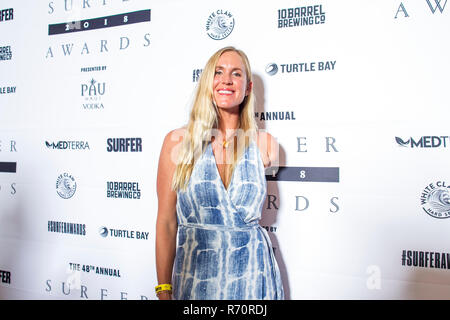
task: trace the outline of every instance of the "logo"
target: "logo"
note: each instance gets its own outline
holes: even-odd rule
[[[330,71],[334,71],[336,64],[337,60],[332,60],[328,61],[304,62],[299,63],[281,64],[277,65],[276,63],[270,63],[266,66],[265,70],[268,75],[272,76],[276,75],[280,70],[282,74],[283,73],[304,73],[313,72]]]
[[[11,272],[9,271],[0,270],[0,283],[10,284],[11,282]]]
[[[265,69],[266,73],[271,76],[275,75],[278,71],[278,67],[276,63],[271,63],[267,65]]]
[[[59,233],[76,235],[80,235],[85,236],[86,234],[86,226],[85,224],[54,221],[48,221],[48,232]]]
[[[72,197],[75,193],[77,185],[74,178],[70,174],[66,173],[62,173],[64,174],[59,175],[57,179],[56,186],[57,193],[60,197],[64,199],[68,199]]]
[[[422,192],[420,199],[422,208],[428,215],[435,218],[442,219],[450,217],[450,186],[447,185],[445,181],[437,181],[426,186]]]
[[[135,239],[142,240],[148,240],[149,232],[121,229],[114,229],[103,226],[99,230],[99,235],[104,238],[108,237],[109,236],[115,238]]]
[[[114,198],[119,199],[117,198],[128,199],[141,199],[141,191],[139,187],[139,182],[117,182],[111,181],[107,183],[107,198]]]
[[[48,149],[57,150],[86,150],[86,149],[90,150],[89,143],[86,141],[65,141],[51,142],[45,141],[45,144]]]
[[[0,47],[0,61],[9,60],[10,60],[12,59],[12,55],[11,46],[2,46],[4,47]]]
[[[81,84],[81,95],[84,100],[83,107],[86,111],[86,109],[92,110],[97,109],[104,109],[104,105],[101,101],[102,97],[105,93],[105,86],[106,86],[105,82],[98,82],[92,78],[88,84]]]
[[[108,138],[107,141],[107,152],[142,152],[142,138]]]
[[[296,120],[294,113],[294,111],[280,111],[278,112],[255,112],[255,119],[256,117],[259,121],[278,120]]]
[[[405,141],[403,139],[399,137],[395,137],[395,139],[398,145],[402,147],[419,148],[447,148],[447,142],[448,140],[449,142],[450,138],[449,136],[424,136],[416,140],[411,137]]]
[[[7,86],[5,87],[0,87],[0,94],[12,94],[16,92],[16,87],[11,86]]]
[[[410,250],[402,250],[402,266],[417,267],[426,268],[445,269],[450,270],[450,253],[420,251]]]
[[[4,9],[0,10],[0,22],[13,20],[14,17],[13,12],[14,11],[13,8],[8,8],[10,9]]]
[[[233,15],[228,11],[220,10],[211,13],[207,20],[206,26],[206,30],[208,35],[211,39],[218,40],[222,40],[226,38],[230,35],[234,28],[235,22]]]
[[[315,5],[313,6],[308,6],[292,8],[282,9],[278,9],[278,28],[298,27],[311,25],[324,24],[325,22],[325,13],[323,10],[322,5]]]
[[[55,3],[57,1],[50,1],[48,5],[48,15],[61,17],[53,19],[63,19],[67,22],[53,24],[49,24],[48,29],[49,36],[86,31],[94,32],[97,30],[103,30],[106,28],[117,27],[151,21],[151,11],[150,9],[88,19],[81,19],[82,16],[95,6],[97,7],[101,6],[103,10],[110,11],[106,6],[114,6],[114,3],[105,1],[75,1],[61,0]],[[134,32],[131,36],[123,35],[106,40],[102,37],[96,41],[91,39],[87,42],[82,40],[71,38],[65,40],[58,37],[53,37],[58,43],[52,43],[48,47],[45,55],[45,59],[61,57],[65,58],[75,55],[87,56],[91,55],[107,53],[114,51],[121,52],[132,47],[141,47],[148,48],[150,45],[150,33],[144,33],[142,42],[138,40],[139,36]],[[129,3],[127,0],[123,4]]]

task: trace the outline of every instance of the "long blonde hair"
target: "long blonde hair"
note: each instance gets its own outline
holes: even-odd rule
[[[217,63],[222,54],[229,51],[233,51],[239,54],[244,64],[247,78],[247,86],[252,80],[252,75],[249,60],[244,52],[233,47],[229,46],[219,50],[211,56],[201,74],[194,99],[190,116],[186,129],[181,147],[179,151],[177,165],[173,176],[172,185],[173,190],[185,190],[189,181],[196,162],[201,156],[205,150],[206,145],[211,141],[213,129],[218,129],[219,115],[218,109],[214,102],[213,93],[213,84]],[[240,158],[244,150],[255,137],[257,127],[254,112],[254,99],[253,90],[250,90],[248,94],[244,99],[239,108],[239,124],[237,132],[237,145],[232,144],[236,151],[230,164],[226,166],[225,187],[228,187],[235,165]]]

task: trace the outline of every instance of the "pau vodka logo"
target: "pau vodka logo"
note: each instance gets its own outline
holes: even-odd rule
[[[87,83],[81,83],[81,96],[83,100],[82,106],[83,110],[100,110],[104,109],[103,98],[105,94],[106,88],[106,83],[91,78],[91,80]]]
[[[450,186],[444,181],[438,181],[431,183],[424,188],[421,194],[420,198],[422,209],[430,216],[434,218],[443,219],[450,217]]]

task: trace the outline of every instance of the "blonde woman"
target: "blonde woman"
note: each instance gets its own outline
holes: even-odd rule
[[[185,127],[169,132],[164,140],[160,156],[157,179],[158,211],[156,230],[156,261],[158,285],[155,289],[159,299],[240,299],[283,299],[284,295],[279,270],[267,232],[258,224],[266,194],[265,168],[276,166],[278,162],[278,144],[270,134],[258,131],[254,117],[254,105],[252,75],[248,59],[245,53],[232,47],[226,47],[216,52],[208,61],[200,78],[189,121]]]

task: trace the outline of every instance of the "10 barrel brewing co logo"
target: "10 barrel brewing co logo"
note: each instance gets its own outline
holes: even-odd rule
[[[422,191],[420,199],[422,208],[426,213],[432,217],[440,219],[450,218],[450,186],[444,181],[436,181],[426,186]]]

